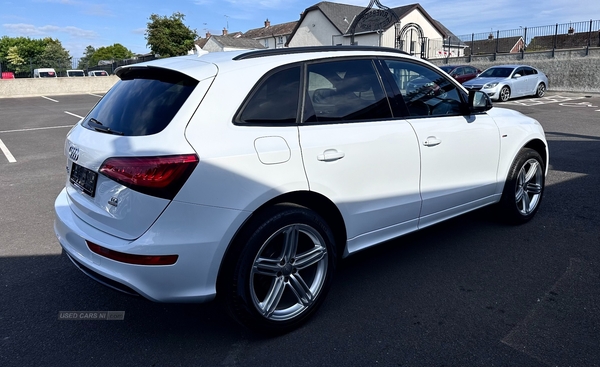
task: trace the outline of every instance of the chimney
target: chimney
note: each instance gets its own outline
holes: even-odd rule
[[[264,27],[266,28],[270,27],[270,22],[267,18],[266,21],[264,23]]]
[[[228,35],[228,30],[225,28],[223,28],[222,35],[224,36]]]
[[[207,31],[205,36],[206,38],[207,39],[211,37],[211,33]]]

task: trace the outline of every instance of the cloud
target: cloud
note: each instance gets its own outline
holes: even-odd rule
[[[141,28],[138,28],[131,31],[131,33],[136,34],[138,34],[145,35],[145,34],[147,30],[147,28],[145,27]]]
[[[71,26],[61,27],[52,25],[48,25],[37,27],[31,24],[17,23],[19,24],[3,24],[3,27],[10,33],[16,34],[20,36],[26,36],[33,37],[37,36],[42,37],[56,37],[57,34],[66,34],[75,37],[89,39],[93,39],[98,37],[98,34],[94,31],[86,30]]]
[[[114,13],[109,9],[108,9],[106,5],[92,5],[88,7],[87,6],[83,12],[85,14],[95,16],[113,17]]]

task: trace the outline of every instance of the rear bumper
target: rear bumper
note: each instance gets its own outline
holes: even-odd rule
[[[247,217],[247,213],[233,210],[195,205],[173,201],[147,232],[138,239],[131,241],[112,236],[91,226],[75,215],[69,206],[66,191],[62,190],[55,202],[56,217],[54,227],[56,236],[64,250],[78,267],[89,276],[98,281],[113,288],[132,294],[139,294],[153,301],[162,302],[205,302],[213,299],[216,294],[216,281],[220,265],[227,246],[237,229]],[[164,266],[133,265],[112,260],[93,253],[86,244],[87,240],[109,249],[126,253],[144,255],[170,255],[175,254],[180,256],[175,264]]]

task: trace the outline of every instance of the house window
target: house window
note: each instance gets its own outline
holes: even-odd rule
[[[269,39],[265,39],[264,42],[265,47],[267,47],[268,49],[269,45]]]

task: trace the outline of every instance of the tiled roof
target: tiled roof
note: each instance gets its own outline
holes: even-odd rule
[[[261,49],[265,48],[261,43],[256,40],[250,38],[238,37],[228,35],[220,36],[214,36],[214,35],[210,37],[223,47],[230,47],[244,49]]]
[[[208,40],[208,38],[200,38],[193,43],[201,48],[203,48]]]
[[[247,38],[257,39],[275,37],[281,36],[290,35],[298,22],[294,21],[295,22],[291,22],[280,24],[259,28],[249,30],[244,33],[242,37]]]
[[[465,43],[468,47],[464,50],[466,55],[473,54],[471,55],[486,54],[492,54],[496,52],[496,46],[498,46],[497,51],[499,53],[510,53],[520,40],[523,38],[519,36],[514,37],[498,38],[485,39],[485,40],[466,41]]]
[[[558,49],[579,48],[588,46],[588,39],[591,47],[596,47],[600,46],[600,32],[592,32],[591,35],[587,32],[577,32],[579,33],[567,34],[562,34],[556,35],[556,48]],[[532,38],[526,49],[530,51],[545,50],[550,50],[554,48],[555,42],[555,35],[549,35],[547,36],[537,36]]]

